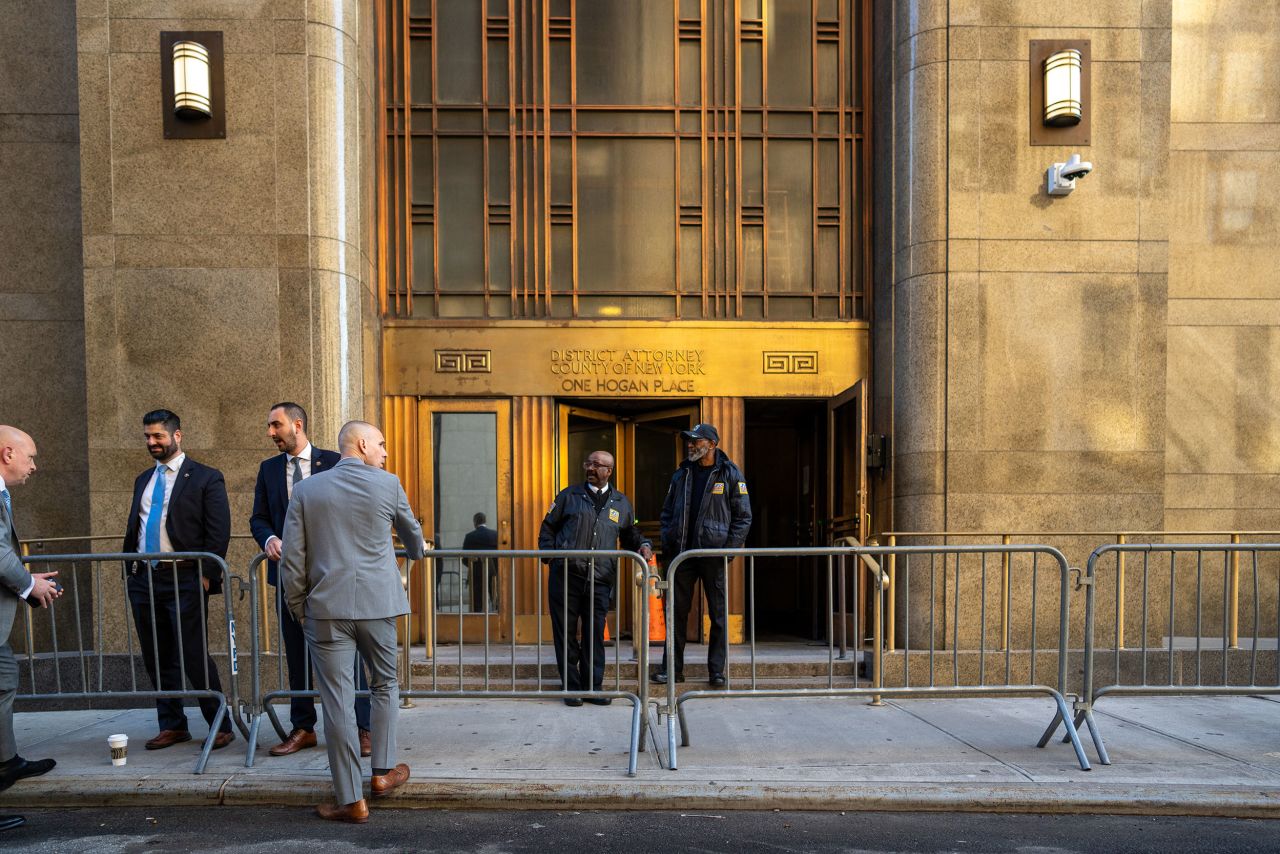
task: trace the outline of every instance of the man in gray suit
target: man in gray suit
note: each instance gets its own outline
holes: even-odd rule
[[[21,561],[19,540],[13,523],[11,498],[8,488],[25,482],[36,469],[36,445],[27,433],[12,427],[0,425],[0,642],[0,712],[0,791],[21,779],[46,773],[56,765],[53,759],[29,761],[18,755],[13,725],[13,706],[18,684],[18,666],[8,641],[20,599],[33,606],[48,607],[60,594],[60,589],[52,579],[56,572],[30,573]],[[0,831],[20,826],[26,821],[21,815],[0,816]]]
[[[303,626],[324,710],[324,733],[337,802],[318,805],[317,814],[328,820],[364,823],[369,813],[363,795],[353,707],[354,681],[351,662],[357,649],[368,667],[372,704],[372,795],[384,795],[409,779],[410,768],[404,763],[394,765],[398,703],[396,618],[410,611],[397,564],[391,534],[393,526],[412,560],[424,557],[423,535],[397,477],[383,470],[387,456],[385,438],[374,425],[355,420],[343,426],[338,438],[341,459],[331,469],[299,482],[294,488],[284,527],[280,579],[289,611]]]

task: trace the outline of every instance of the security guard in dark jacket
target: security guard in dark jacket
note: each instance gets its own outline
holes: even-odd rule
[[[601,691],[606,660],[603,635],[615,581],[615,559],[609,556],[596,559],[543,560],[549,565],[548,603],[552,624],[556,658],[563,691]],[[638,531],[632,506],[627,497],[609,486],[615,459],[606,451],[593,451],[584,463],[587,481],[561,490],[541,524],[538,545],[541,550],[615,550],[620,540],[623,548],[639,552],[646,560],[653,554],[649,543]],[[584,639],[591,638],[591,653],[587,653],[578,639],[580,630]],[[587,698],[587,702],[608,706],[610,698]],[[583,699],[565,698],[565,705],[582,706]]]
[[[668,564],[683,551],[694,549],[730,549],[743,547],[752,519],[747,484],[739,468],[718,448],[719,434],[711,424],[699,424],[681,434],[686,441],[687,457],[673,475],[661,515],[661,533],[664,557]],[[727,656],[727,609],[725,579],[727,564],[722,558],[703,558],[681,563],[674,580],[674,677],[677,682],[684,682],[683,669],[688,617],[693,599],[695,582],[700,579],[708,602],[711,620],[708,666],[710,685],[717,687],[727,684],[724,675]],[[663,667],[653,678],[656,683],[665,684],[671,671],[664,656]]]

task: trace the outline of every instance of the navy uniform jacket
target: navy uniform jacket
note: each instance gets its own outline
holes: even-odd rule
[[[716,448],[716,461],[708,478],[705,493],[699,496],[690,495],[693,480],[692,469],[697,463],[686,460],[678,467],[671,480],[660,518],[664,559],[669,562],[682,551],[696,549],[735,549],[744,545],[752,520],[752,513],[746,483],[741,471],[723,452]],[[701,508],[697,516],[697,526],[691,542],[686,541],[689,508],[695,500]]]
[[[260,549],[264,548],[268,539],[273,536],[283,539],[282,534],[289,503],[288,490],[286,485],[288,454],[281,453],[261,462],[256,481],[252,514],[250,520],[250,530]],[[330,469],[342,458],[337,452],[320,449],[312,445],[311,477]],[[277,584],[278,567],[276,561],[268,561],[268,582],[273,585]]]
[[[611,487],[603,507],[598,514],[588,485],[584,482],[565,488],[556,497],[541,525],[538,542],[539,550],[616,550],[620,539],[623,548],[634,551],[649,543],[639,532],[630,501],[619,491]],[[594,561],[596,583],[613,583],[615,558],[602,556]],[[570,559],[570,571],[584,577],[592,561],[587,559]]]

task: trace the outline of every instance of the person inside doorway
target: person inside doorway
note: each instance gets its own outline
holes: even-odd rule
[[[496,608],[498,592],[498,567],[496,558],[486,557],[484,558],[468,558],[464,561],[468,570],[469,586],[471,593],[471,610],[477,613],[492,612]],[[467,533],[464,538],[462,548],[466,550],[493,551],[498,549],[498,535],[496,530],[488,527],[486,513],[478,512],[473,515],[473,530]]]

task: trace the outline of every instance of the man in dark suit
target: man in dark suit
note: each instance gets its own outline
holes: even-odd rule
[[[257,477],[250,531],[267,556],[268,583],[277,589],[275,599],[288,670],[290,691],[312,691],[309,677],[309,662],[302,628],[288,610],[278,586],[278,562],[282,554],[284,522],[294,487],[304,479],[331,469],[341,458],[337,452],[315,448],[307,436],[308,416],[302,406],[292,402],[281,402],[269,410],[267,434],[282,453],[262,462]],[[291,731],[286,739],[269,751],[273,756],[285,756],[317,744],[315,730],[317,719],[314,700],[310,697],[293,697],[290,706]],[[362,756],[370,756],[370,699],[361,696],[354,701]],[[368,689],[358,655],[355,664],[358,691]]]
[[[479,613],[495,610],[498,603],[498,573],[497,560],[493,558],[470,558],[465,561],[468,568],[472,605],[471,611]],[[486,526],[487,517],[482,511],[473,515],[474,529],[465,535],[462,546],[463,550],[474,550],[489,551],[498,549],[498,536],[497,531]],[[489,596],[486,601],[486,583]]]
[[[144,437],[149,452],[157,464],[140,474],[135,481],[123,548],[124,553],[209,552],[225,559],[231,527],[228,497],[222,472],[189,459],[180,448],[182,434],[179,416],[161,408],[143,415]],[[208,651],[207,617],[209,597],[222,592],[222,568],[205,561],[126,561],[127,589],[144,664],[156,691],[183,691],[185,678],[193,690],[222,691],[218,673]],[[145,744],[146,749],[160,749],[191,739],[181,698],[160,698],[156,702],[160,732]],[[213,741],[214,750],[227,746],[234,739],[228,714]],[[219,703],[209,697],[198,700],[202,713],[212,727]]]
[[[7,641],[20,603],[23,599],[33,607],[48,607],[61,592],[52,578],[57,572],[30,573],[22,563],[19,540],[13,524],[12,500],[7,487],[23,484],[36,469],[36,446],[28,434],[15,428],[0,425],[0,638],[4,639],[0,644],[0,774],[0,792],[21,779],[46,773],[56,765],[53,759],[27,760],[18,755],[13,725],[13,705],[18,685],[18,667],[11,648]],[[0,816],[0,830],[15,828],[25,823],[24,817],[18,815]]]

